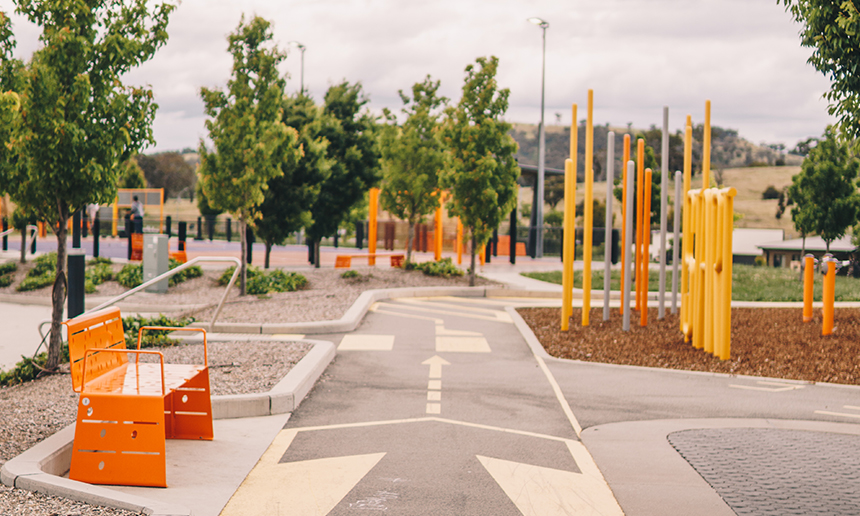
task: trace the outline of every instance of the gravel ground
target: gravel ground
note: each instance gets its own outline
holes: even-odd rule
[[[560,332],[559,308],[526,308],[519,311],[547,352],[556,357],[587,361],[780,378],[811,381],[860,385],[860,309],[836,308],[834,333],[826,337],[821,336],[820,310],[816,312],[813,322],[803,323],[801,308],[732,308],[731,360],[722,361],[685,342],[679,329],[677,316],[669,314],[661,321],[657,320],[657,309],[649,310],[649,325],[640,329],[638,312],[631,319],[631,332],[622,332],[622,318],[617,309],[613,310],[609,322],[602,322],[602,316],[592,310],[591,325],[584,328],[580,325],[582,310],[574,308],[569,332]]]
[[[24,384],[0,389],[0,465],[4,463],[73,422],[77,406],[77,395],[72,392],[70,375],[60,374]],[[269,391],[313,346],[302,342],[242,341],[243,342],[209,343],[210,383],[213,395],[238,394]],[[133,514],[126,511],[100,508],[59,498],[40,495],[0,486],[0,515],[31,515],[38,516],[69,515],[122,515]],[[179,363],[193,363],[202,360],[203,344],[179,345],[159,349],[164,353],[166,362]]]

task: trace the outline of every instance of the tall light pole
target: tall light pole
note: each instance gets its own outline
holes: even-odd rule
[[[533,209],[536,215],[537,234],[535,240],[536,244],[535,257],[543,257],[543,215],[544,193],[545,161],[545,127],[544,116],[545,94],[545,60],[546,38],[546,30],[549,26],[549,23],[540,18],[532,17],[527,21],[539,26],[542,30],[542,71],[541,94],[541,117],[539,129],[539,148],[537,184],[537,202]]]
[[[297,41],[290,41],[288,44],[295,47],[299,49],[301,53],[301,64],[300,87],[300,92],[303,96],[304,92],[303,80],[304,70],[304,55],[306,48],[306,46]]]

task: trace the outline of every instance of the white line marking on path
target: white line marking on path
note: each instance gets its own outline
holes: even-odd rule
[[[342,339],[337,349],[340,351],[349,350],[372,351],[391,351],[393,348],[395,335],[351,334],[347,334]]]
[[[823,415],[827,415],[852,418],[856,419],[860,419],[860,414],[825,411],[816,410],[814,413]],[[848,405],[844,405],[843,408],[851,410],[860,410],[860,407],[856,406]]]
[[[803,385],[789,384],[779,382],[765,381],[757,381],[756,384],[766,386],[764,387],[759,387],[748,385],[729,384],[729,387],[739,389],[772,392],[781,392],[801,389],[805,387]]]

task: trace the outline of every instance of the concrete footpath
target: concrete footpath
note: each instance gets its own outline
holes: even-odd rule
[[[561,360],[548,355],[514,308],[559,305],[560,290],[518,276],[522,270],[554,270],[562,265],[555,260],[525,261],[514,267],[505,262],[486,265],[482,275],[509,284],[511,288],[402,289],[367,293],[341,320],[290,326],[291,333],[313,334],[315,349],[269,394],[216,399],[215,442],[168,441],[168,489],[89,486],[66,479],[73,427],[67,428],[4,465],[0,479],[9,485],[157,515],[355,514],[371,511],[433,516],[449,514],[526,515],[596,514],[605,515],[860,514],[860,478],[855,472],[860,455],[860,387]],[[259,334],[247,339],[283,339]]]

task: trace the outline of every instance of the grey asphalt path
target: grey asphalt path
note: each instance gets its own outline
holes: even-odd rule
[[[499,302],[437,298],[430,300],[393,300],[375,305],[360,327],[352,334],[319,336],[340,343],[337,357],[313,391],[294,414],[268,453],[270,460],[260,460],[268,478],[251,474],[223,515],[269,511],[290,502],[297,514],[356,514],[371,510],[414,515],[463,515],[567,514],[591,508],[592,514],[620,514],[614,499],[582,446],[544,371]],[[310,482],[307,489],[314,490],[312,512],[303,512],[305,492],[284,493],[305,479],[313,478],[316,464],[325,465],[325,483],[336,484],[331,478],[352,477],[335,495]],[[382,347],[394,337],[390,350],[354,349],[363,345]],[[440,351],[439,345],[451,346],[462,351]]]

